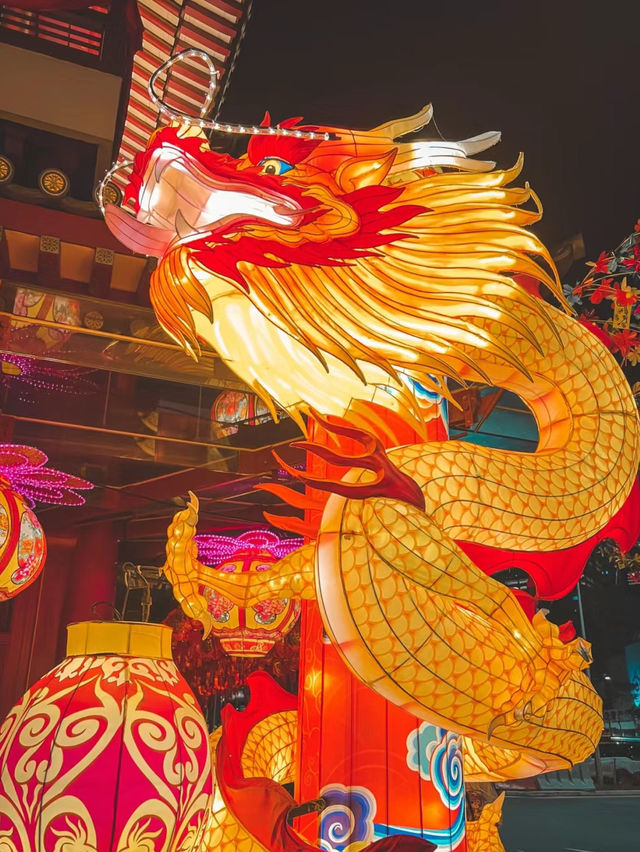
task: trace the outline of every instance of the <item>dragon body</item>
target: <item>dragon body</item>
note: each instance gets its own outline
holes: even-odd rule
[[[500,822],[505,794],[501,793],[498,798],[484,806],[478,819],[467,824],[467,841],[469,848],[475,852],[506,852],[500,840],[497,827]]]
[[[136,162],[128,193],[135,215],[110,206],[105,217],[112,230],[130,247],[160,257],[151,282],[151,298],[160,324],[195,358],[205,342],[273,409],[284,409],[302,425],[309,414],[336,436],[336,448],[303,446],[349,469],[341,482],[311,484],[331,491],[314,541],[256,579],[247,575],[217,577],[198,563],[193,541],[198,503],[177,515],[170,529],[167,572],[186,613],[207,623],[208,614],[197,585],[205,580],[240,605],[273,596],[317,597],[327,633],[355,674],[382,695],[419,717],[465,735],[466,775],[472,780],[503,780],[571,766],[591,754],[601,734],[601,703],[584,672],[590,661],[589,645],[580,638],[566,643],[541,611],[529,619],[511,590],[489,576],[466,554],[475,546],[541,553],[567,550],[594,537],[621,511],[634,486],[640,454],[637,408],[623,374],[606,348],[567,312],[554,264],[540,240],[526,228],[540,219],[541,207],[530,187],[513,186],[523,163],[505,171],[471,157],[499,139],[494,133],[457,143],[397,141],[429,121],[430,111],[365,132],[331,128],[298,128],[296,122],[280,125],[276,134],[252,136],[246,155],[238,159],[212,152],[202,132],[190,125],[158,130]],[[449,396],[448,380],[502,387],[524,399],[535,419],[540,439],[535,453],[509,452],[458,441],[420,442],[382,452],[375,434],[381,408],[399,416],[419,433],[423,427],[420,392]],[[361,454],[339,452],[340,435],[360,441]],[[556,308],[539,297],[540,284],[556,299]]]

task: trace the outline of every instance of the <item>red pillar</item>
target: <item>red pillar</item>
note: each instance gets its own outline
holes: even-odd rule
[[[95,524],[79,529],[67,589],[67,596],[63,613],[64,628],[69,623],[87,620],[98,617],[92,613],[92,605],[99,602],[115,603],[117,570],[117,526],[109,522]],[[100,607],[99,617],[107,620],[111,619],[109,607]]]
[[[304,606],[301,644],[298,764],[296,797],[298,801],[307,801],[324,794],[331,806],[323,817],[309,817],[299,820],[298,827],[314,845],[320,833],[324,848],[340,850],[353,843],[366,842],[396,833],[415,834],[436,843],[440,852],[464,852],[466,845],[464,826],[464,798],[462,784],[462,754],[456,736],[420,721],[370,690],[350,673],[337,652],[323,636],[322,622],[315,601]],[[396,445],[424,441],[390,414],[387,422],[396,432]],[[310,457],[307,468],[315,475],[334,477],[339,472],[315,457]],[[428,439],[437,440],[447,437],[443,421],[436,419],[428,424]],[[444,758],[436,769],[445,769],[444,776],[436,774],[435,760],[429,767],[429,756]],[[313,440],[323,440],[319,429],[314,429]],[[313,491],[313,497],[320,498],[322,493]]]
[[[39,578],[11,601],[12,612],[8,640],[3,650],[0,687],[0,719],[4,717],[13,704],[21,697],[29,686],[54,666],[60,659],[57,650],[73,551],[76,539],[71,533],[54,535],[45,531],[47,538],[47,559]],[[8,602],[2,606],[9,606]]]

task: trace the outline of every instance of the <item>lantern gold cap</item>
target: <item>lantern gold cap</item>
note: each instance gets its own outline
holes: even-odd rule
[[[87,656],[113,654],[121,656],[130,656],[171,660],[172,656],[171,641],[172,629],[164,625],[146,623],[111,621],[88,621],[69,624],[67,628],[67,656]]]

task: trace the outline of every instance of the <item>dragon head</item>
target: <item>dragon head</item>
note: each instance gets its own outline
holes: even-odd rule
[[[160,325],[195,358],[203,340],[260,395],[293,412],[312,408],[342,416],[354,399],[369,399],[392,407],[421,387],[432,393],[446,393],[443,376],[459,377],[460,364],[475,364],[474,351],[487,348],[513,367],[513,355],[481,327],[482,321],[496,316],[495,295],[513,301],[531,299],[513,280],[513,273],[531,274],[558,292],[558,280],[536,262],[536,255],[553,268],[545,248],[525,227],[540,216],[540,207],[530,190],[506,187],[522,167],[497,172],[492,163],[470,157],[499,140],[499,133],[488,133],[460,142],[427,141],[401,142],[397,139],[423,126],[432,118],[429,106],[416,115],[366,131],[301,126],[296,118],[281,123],[275,130],[251,135],[246,155],[236,158],[212,150],[204,132],[193,124],[173,124],[154,132],[145,151],[136,157],[123,208],[108,206],[104,217],[113,233],[131,249],[160,258],[149,293]],[[520,207],[533,197],[535,210]]]

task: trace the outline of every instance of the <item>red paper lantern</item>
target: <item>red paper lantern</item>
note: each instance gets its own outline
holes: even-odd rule
[[[4,479],[0,477],[0,601],[9,599],[27,587],[38,577],[46,558],[46,543],[43,531],[38,520],[25,499],[10,486]]]
[[[224,650],[232,656],[257,657],[267,654],[291,629],[299,617],[300,605],[298,600],[282,598],[263,601],[245,609],[235,605],[232,601],[205,585],[201,588],[213,621],[212,632],[219,640]],[[279,558],[272,550],[282,543],[277,536],[267,531],[246,532],[235,540],[236,551],[216,567],[221,573],[245,572],[258,572],[270,568]]]
[[[35,684],[9,713],[0,730],[0,849],[5,852],[198,852],[212,793],[211,765],[206,725],[193,695],[171,658],[171,629],[163,625],[104,622],[86,622],[68,626],[67,658]]]

